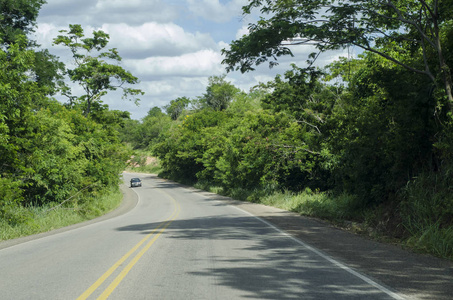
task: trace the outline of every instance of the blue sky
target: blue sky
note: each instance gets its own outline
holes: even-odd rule
[[[146,115],[150,108],[156,106],[163,107],[172,100],[183,96],[194,98],[204,93],[210,76],[225,74],[225,66],[221,65],[221,49],[226,48],[230,42],[246,33],[248,24],[254,21],[251,16],[243,18],[241,7],[246,4],[247,0],[70,0],[48,0],[40,12],[36,34],[37,41],[67,64],[70,63],[69,51],[59,46],[52,46],[52,39],[59,35],[58,30],[67,29],[69,24],[82,24],[87,36],[94,30],[103,30],[110,34],[110,42],[108,48],[116,47],[123,58],[122,66],[140,79],[140,84],[135,86],[145,91],[138,108],[134,103],[122,100],[119,95],[109,94],[102,99],[110,108],[130,111],[133,119],[140,119]],[[306,46],[294,48],[295,58],[282,58],[279,66],[270,70],[267,66],[261,66],[254,72],[243,74],[237,72],[229,73],[226,78],[236,86],[246,91],[260,82],[266,82],[273,79],[277,73],[281,74],[289,68],[290,63],[295,63],[300,66],[304,66],[307,55],[313,50]],[[322,55],[319,60],[321,65],[331,61],[343,53],[336,52]],[[74,92],[77,96],[77,87]]]

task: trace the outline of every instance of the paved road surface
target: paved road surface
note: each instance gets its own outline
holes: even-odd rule
[[[403,299],[411,293],[404,294],[390,287],[380,279],[374,279],[359,268],[353,269],[325,251],[321,251],[287,234],[268,222],[278,211],[258,218],[252,214],[258,214],[262,206],[249,206],[208,194],[148,175],[124,174],[125,182],[135,175],[143,179],[143,188],[126,189],[126,198],[135,198],[138,204],[127,213],[108,219],[101,220],[21,243],[14,242],[0,243],[0,299],[219,299]]]

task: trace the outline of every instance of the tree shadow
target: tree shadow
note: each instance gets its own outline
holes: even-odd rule
[[[295,241],[286,238],[289,242],[275,244],[283,236],[259,221],[254,216],[211,216],[173,221],[170,226],[163,234],[168,238],[184,240],[208,240],[240,243],[236,251],[243,252],[260,250],[256,256],[251,258],[237,257],[229,255],[211,257],[216,263],[215,267],[190,273],[193,275],[207,277],[214,276],[219,284],[243,291],[249,298],[274,299],[355,299],[379,299],[363,280],[348,282],[342,280],[350,275],[336,272],[330,263],[326,266],[326,260],[318,256],[307,258],[309,250],[300,245],[294,251]],[[284,211],[256,211],[252,212],[262,219],[276,226],[307,244],[340,261],[344,264],[371,277],[383,285],[388,286],[411,298],[424,299],[450,299],[453,294],[453,262],[429,256],[412,253],[398,246],[378,242],[333,227],[321,221]],[[253,205],[210,193],[205,193],[206,198],[199,200],[209,202],[211,206],[227,206],[240,204],[243,209]],[[140,231],[146,235],[163,223],[146,223],[117,228],[122,231]],[[186,187],[170,181],[156,180],[153,185],[159,189],[168,189]],[[195,189],[187,189],[185,193],[201,193]],[[259,241],[251,244],[244,242],[252,240]],[[157,179],[151,175],[149,179]]]
[[[200,270],[187,272],[192,276],[206,277],[206,282],[211,282],[212,277],[217,284],[241,293],[241,297],[260,299],[391,299],[388,295],[384,294],[361,279],[335,266],[330,262],[285,236],[251,216],[221,215],[179,220],[174,220],[171,224],[162,234],[167,238],[179,240],[178,247],[183,247],[187,242],[196,243],[200,241],[208,242],[212,247],[220,251],[213,251],[206,257],[202,258],[203,262],[210,261],[209,267],[199,261],[194,261],[194,265],[201,264]],[[116,229],[122,231],[138,231],[144,234],[148,234],[157,227],[162,226],[165,222],[136,224]],[[215,242],[219,242],[222,246],[216,246]]]

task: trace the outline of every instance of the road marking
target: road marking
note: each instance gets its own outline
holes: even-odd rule
[[[374,281],[367,276],[363,275],[356,271],[341,263],[328,255],[313,247],[307,244],[295,237],[272,224],[267,221],[244,210],[236,206],[231,206],[255,218],[278,232],[283,235],[291,239],[300,245],[338,267],[351,274],[359,278],[384,293],[388,295],[392,298],[398,300],[405,300],[405,298],[383,286]]]
[[[147,251],[158,238],[165,230],[176,218],[179,214],[180,210],[180,206],[176,200],[171,196],[167,193],[162,191],[164,193],[175,203],[174,210],[171,216],[165,221],[155,228],[148,234],[128,252],[121,258],[110,268],[91,286],[81,295],[76,300],[86,300],[92,293],[98,289],[101,284],[111,276],[114,271],[124,263],[132,254],[136,252],[139,247],[143,244],[153,235],[160,229],[160,230],[136,256],[132,260],[97,299],[106,299],[114,290],[129,272],[132,268],[138,261]]]
[[[119,284],[126,276],[132,268],[139,260],[148,250],[152,245],[164,231],[172,222],[177,215],[174,218],[167,222],[165,226],[160,230],[158,234],[154,236],[154,238],[150,241],[148,243],[132,260],[121,272],[97,299],[100,300],[107,299],[110,294],[114,291]]]
[[[407,299],[374,281],[368,277],[354,270],[343,264],[326,254],[302,241],[265,220],[253,214],[234,205],[230,205],[230,206],[256,219],[270,227],[281,234],[291,239],[300,245],[338,267],[358,278],[364,281],[384,293],[388,295],[392,298],[398,300],[403,300]],[[210,195],[205,195],[199,191],[198,194],[205,198],[209,199],[216,194]],[[217,202],[221,202],[225,203],[225,200],[214,200]]]

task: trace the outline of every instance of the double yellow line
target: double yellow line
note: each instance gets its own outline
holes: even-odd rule
[[[148,234],[127,253],[120,259],[109,269],[91,286],[81,295],[76,300],[85,300],[96,290],[100,287],[102,283],[106,280],[132,255],[149,239],[153,236],[153,237],[132,259],[128,264],[117,276],[97,299],[107,299],[109,296],[126,276],[133,267],[165,230],[176,218],[179,214],[180,210],[180,206],[175,199],[167,194],[171,198],[175,205],[173,213],[169,218],[154,229]]]

